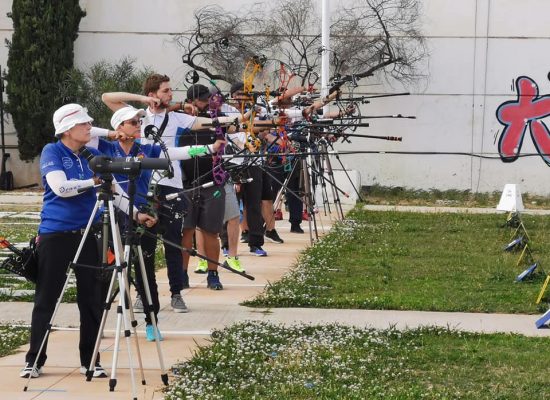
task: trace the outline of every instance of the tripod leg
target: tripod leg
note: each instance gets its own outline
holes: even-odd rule
[[[130,324],[132,328],[138,362],[138,366],[140,371],[141,377],[141,381],[142,385],[146,385],[143,365],[140,348],[139,341],[137,333],[137,320],[135,319],[135,315],[133,311],[133,306],[131,301],[130,288],[128,273],[129,269],[127,267],[123,273],[125,281],[126,294],[127,304],[127,310],[129,311],[129,315],[131,323]]]
[[[314,243],[313,232],[315,230],[315,238],[317,241],[319,237],[318,234],[317,227],[315,218],[314,205],[312,197],[310,176],[308,170],[307,162],[304,157],[302,160],[302,174],[304,190],[304,198],[309,218],[308,217],[310,241],[312,245]]]
[[[112,225],[114,218],[111,220],[110,208],[109,206],[104,209],[102,217],[102,264],[103,268],[107,268],[109,263],[108,260],[108,245],[110,229],[110,226],[115,226],[111,233],[113,240],[115,252],[115,261],[117,266],[120,266],[120,237],[117,225]],[[94,373],[98,353],[104,331],[106,321],[113,299],[111,298],[114,288],[114,283],[117,275],[113,272],[112,274],[108,290],[105,297],[105,301],[103,305],[103,312],[91,360],[88,370],[86,372],[86,380],[91,381]]]
[[[48,338],[61,303],[62,299],[72,275],[72,271],[71,266],[77,263],[85,243],[101,201],[97,200],[88,222],[86,228],[72,262],[68,265],[66,274],[67,276],[62,289],[56,302],[55,307],[49,322],[46,328],[46,331],[32,367],[32,372],[36,369],[40,357],[43,351]],[[23,391],[27,391],[30,381],[32,377],[32,373],[30,373],[24,388]]]
[[[274,202],[274,210],[280,209],[282,201],[283,194],[289,195],[293,195],[299,199],[299,195],[291,191],[288,188],[289,183],[293,173],[297,165],[297,160],[294,160],[292,167],[290,171],[282,183],[281,188],[279,190],[277,194],[276,198]],[[272,175],[268,172],[272,179],[278,183],[281,183],[276,177]]]
[[[117,316],[115,342],[113,353],[113,360],[111,372],[111,377],[109,381],[109,390],[113,392],[117,384],[116,373],[118,362],[118,358],[120,343],[120,336],[122,325],[124,325],[124,336],[126,340],[126,345],[127,349],[132,388],[133,398],[137,400],[136,389],[136,385],[134,372],[130,338],[131,333],[129,327],[128,316],[126,310],[125,292],[127,292],[123,270],[123,266],[117,266],[116,274],[119,286],[119,302],[117,308]],[[128,244],[125,248],[124,259],[128,260],[130,256],[130,247]]]
[[[343,221],[344,215],[339,195],[338,191],[336,189],[336,184],[334,175],[329,156],[324,154],[323,158],[326,165],[326,169],[328,172],[329,182],[331,183],[331,187],[333,195],[333,199],[336,207],[338,218]],[[321,152],[327,154],[327,147],[323,144],[321,147]]]
[[[137,251],[141,272],[143,283],[143,288],[145,292],[147,302],[149,306],[149,313],[150,319],[152,323],[155,334],[155,340],[161,371],[161,379],[166,386],[168,383],[168,376],[165,367],[163,355],[160,343],[159,331],[158,328],[157,321],[152,305],[153,304],[152,299],[151,293],[147,276],[143,254],[141,246],[137,245]]]
[[[325,179],[321,178],[324,176],[325,172],[324,165],[323,156],[322,154],[311,158],[313,163],[314,162],[312,170],[317,171],[319,176],[321,177],[320,181],[321,187],[321,195],[323,203],[323,209],[326,216],[328,211],[329,216],[331,213],[331,209],[330,204],[327,187]],[[312,194],[315,196],[315,193]],[[322,151],[322,149],[319,150]]]
[[[110,309],[111,305],[111,301],[110,297],[114,287],[114,283],[116,278],[116,274],[112,274],[110,282],[109,287],[103,307],[104,309],[101,320],[100,325],[98,332],[91,361],[88,369],[86,372],[86,381],[91,381],[92,379],[95,368],[98,353],[108,313]]]
[[[349,181],[357,196],[359,201],[363,203],[364,203],[364,200],[361,195],[359,191],[353,182],[348,172],[344,166],[338,154],[339,153],[336,153],[334,154],[337,160]]]

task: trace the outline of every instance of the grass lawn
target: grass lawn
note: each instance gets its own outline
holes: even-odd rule
[[[6,326],[0,326],[0,357],[2,357],[13,353],[14,350],[20,346],[28,342],[30,335],[29,329],[25,328],[17,328]]]
[[[447,190],[443,191],[435,189],[429,190],[418,190],[399,187],[386,187],[377,185],[373,185],[363,190],[362,196],[367,204],[402,205],[437,206],[464,207],[472,207],[495,208],[499,201],[503,192],[481,193],[473,193],[468,190]],[[550,198],[547,196],[534,195],[527,193],[522,193],[523,202],[526,209],[550,209]]]
[[[10,243],[27,243],[31,237],[37,234],[38,220],[33,220],[21,218],[0,218],[0,237],[6,238]],[[9,288],[13,291],[18,290],[27,290],[34,289],[34,284],[23,279],[17,279],[12,277],[4,270],[0,270],[0,288]],[[10,293],[0,293],[0,301],[33,301],[35,295],[31,294],[16,296]],[[159,245],[156,251],[156,270],[160,269],[166,266],[163,246]],[[65,302],[76,302],[76,288],[70,286],[65,293],[63,300]],[[7,254],[12,254],[8,250]]]
[[[173,369],[178,376],[167,389],[166,400],[191,398],[210,399],[409,399],[548,399],[546,362],[544,356],[550,344],[550,339],[532,338],[503,334],[485,335],[461,333],[437,328],[427,328],[402,332],[351,328],[334,325],[311,327],[287,327],[256,322],[235,325],[213,335],[212,346],[200,348],[192,360]]]
[[[544,302],[537,306],[535,302],[545,276],[540,272],[524,282],[514,283],[516,277],[527,265],[516,266],[520,253],[503,252],[503,248],[510,240],[513,229],[504,226],[506,215],[464,214],[434,214],[391,212],[368,212],[357,207],[348,216],[349,220],[335,228],[316,245],[303,253],[295,269],[281,280],[272,284],[259,296],[245,305],[265,307],[304,307],[482,312],[515,313],[538,313],[547,309],[548,305]],[[533,255],[550,272],[548,255],[550,251],[550,217],[523,215],[523,219],[530,236]]]

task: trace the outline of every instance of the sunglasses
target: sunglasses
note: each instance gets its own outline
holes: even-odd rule
[[[132,119],[132,120],[123,121],[122,124],[123,125],[127,123],[133,126],[138,126],[142,124],[142,120],[140,119],[134,120],[136,119]]]

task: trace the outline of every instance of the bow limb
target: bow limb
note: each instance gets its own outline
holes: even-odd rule
[[[210,97],[209,104],[209,115],[212,120],[216,135],[216,139],[221,140],[225,140],[225,136],[224,131],[219,121],[218,116],[219,110],[223,102],[223,97],[219,91]],[[214,181],[217,185],[222,185],[226,181],[228,176],[227,172],[222,169],[222,160],[220,154],[223,154],[225,147],[223,143],[216,153],[212,157],[212,161],[213,165],[212,169]]]

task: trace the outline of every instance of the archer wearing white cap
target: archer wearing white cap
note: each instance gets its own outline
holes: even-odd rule
[[[159,158],[163,152],[161,146],[154,144],[141,144],[135,141],[141,134],[142,119],[146,111],[127,105],[115,111],[111,119],[111,124],[119,140],[115,142],[109,142],[100,138],[98,148],[100,152],[111,157]],[[153,222],[145,221],[145,229],[155,233],[154,235],[141,235],[140,244],[145,255],[144,260],[146,273],[152,300],[152,308],[156,319],[160,308],[155,273],[155,252],[156,244],[155,218]],[[167,149],[167,155],[172,160],[187,160],[197,156],[208,155],[216,152],[225,141],[219,140],[208,146],[196,146],[172,147]],[[148,194],[152,171],[143,169],[135,180],[136,190],[135,205],[138,209],[151,211],[147,204],[147,198],[143,195]],[[161,334],[157,336],[149,313],[149,309],[145,309],[146,333],[148,342],[157,339],[162,340]],[[146,299],[140,267],[136,265],[136,288],[141,299]],[[127,182],[128,177],[121,174],[113,174],[117,182]],[[128,183],[119,184],[124,191],[128,194]],[[138,311],[138,307],[134,307],[134,311]]]
[[[87,114],[87,110],[78,104],[67,104],[56,111],[53,116],[55,135],[59,140],[44,147],[40,160],[42,182],[45,189],[37,240],[38,262],[38,273],[32,317],[30,347],[26,355],[26,364],[19,376],[37,378],[42,372],[42,367],[46,360],[46,344],[39,355],[38,352],[66,279],[67,267],[72,260],[82,239],[82,231],[86,226],[94,207],[96,200],[94,189],[78,193],[79,188],[93,187],[94,183],[93,173],[88,166],[88,160],[78,151],[89,142],[92,118]],[[91,362],[95,342],[98,332],[102,309],[101,289],[96,270],[88,268],[75,268],[78,307],[80,312],[80,364],[84,373]],[[96,242],[93,235],[88,235],[78,259],[79,263],[90,265],[99,265],[100,259]],[[99,364],[99,354],[94,376],[99,377],[107,376]],[[94,149],[88,149],[95,155],[100,154]]]

